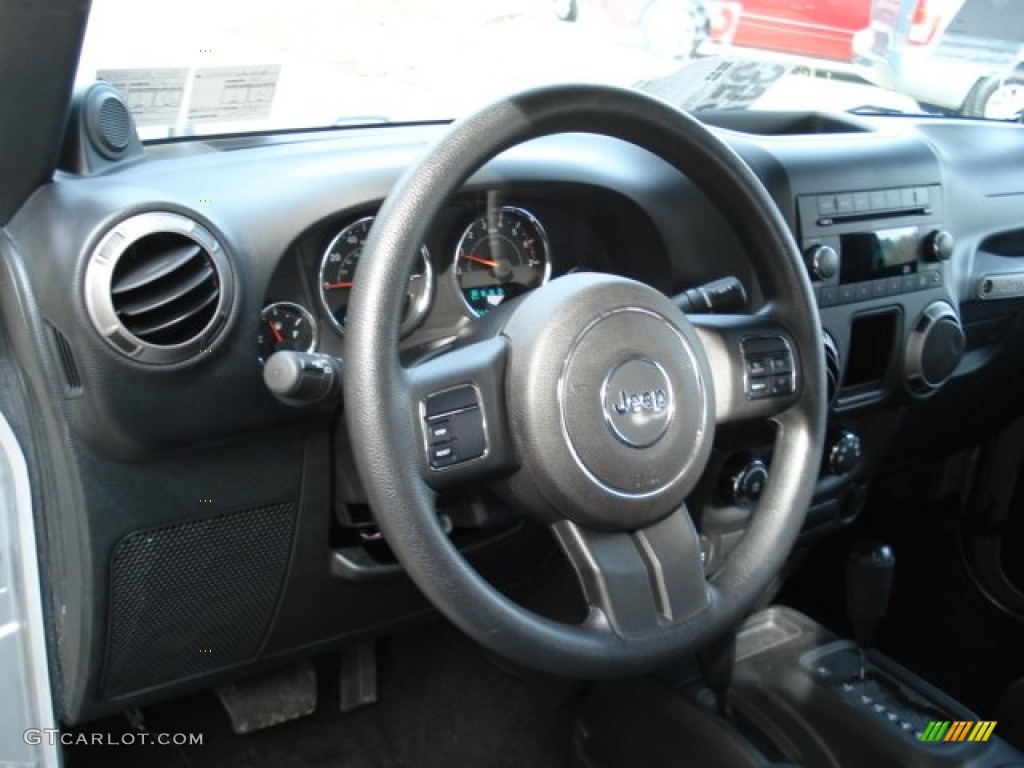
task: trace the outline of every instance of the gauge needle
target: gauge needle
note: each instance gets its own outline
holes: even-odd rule
[[[284,339],[283,335],[272,320],[268,320],[268,325],[277,343],[281,343]]]
[[[346,282],[337,282],[333,283],[325,282],[323,286],[325,290],[342,289],[347,289],[352,287],[353,283],[349,281],[350,282]]]
[[[490,267],[495,268],[499,267],[499,262],[492,260],[483,258],[462,252],[459,257],[465,259]]]

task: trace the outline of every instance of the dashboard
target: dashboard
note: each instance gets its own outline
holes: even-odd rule
[[[281,350],[317,354],[345,364],[345,310],[370,222],[400,174],[446,126],[413,125],[150,144],[99,166],[68,164],[17,214],[1,243],[3,307],[14,353],[32,386],[37,412],[25,415],[47,446],[36,470],[47,493],[40,515],[56,634],[61,715],[68,724],[218,682],[240,672],[312,653],[420,616],[430,608],[397,567],[375,526],[351,458],[361,449],[345,433],[344,396],[289,403],[269,391],[262,376],[268,357]],[[830,392],[828,448],[816,472],[818,489],[806,525],[807,537],[844,525],[859,514],[869,478],[927,455],[970,445],[1019,412],[1024,338],[1024,137],[1019,126],[956,120],[787,113],[710,113],[705,119],[762,179],[804,255],[822,323]],[[412,274],[392,276],[407,286],[401,338],[389,339],[409,366],[443,352],[486,320],[490,309],[573,271],[611,272],[649,284],[692,310],[757,312],[766,307],[749,242],[687,179],[646,150],[605,137],[565,133],[509,149],[473,175],[427,230]],[[739,540],[771,469],[772,426],[766,423],[719,429],[705,479],[689,499],[711,570]],[[438,512],[453,540],[485,577],[509,589],[534,579],[554,553],[547,530],[526,523],[488,488],[456,488],[438,497]],[[748,360],[748,397],[770,396],[776,378],[793,379],[770,356]]]

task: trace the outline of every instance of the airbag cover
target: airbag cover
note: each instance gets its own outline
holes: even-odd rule
[[[505,331],[510,340],[509,402],[523,468],[541,494],[559,513],[581,524],[607,530],[631,530],[651,524],[678,508],[699,478],[710,450],[713,422],[711,377],[701,344],[688,321],[661,293],[639,283],[606,275],[570,275],[553,282],[526,299],[512,317]]]

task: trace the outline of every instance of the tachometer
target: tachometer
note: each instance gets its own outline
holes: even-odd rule
[[[319,274],[319,294],[324,310],[336,329],[343,332],[349,297],[355,278],[356,268],[371,227],[374,217],[370,216],[358,220],[342,229],[330,242],[322,258]],[[405,335],[411,331],[420,323],[430,307],[433,293],[433,273],[427,248],[422,245],[420,254],[409,276],[402,318],[401,333]]]
[[[505,301],[540,286],[549,279],[551,269],[548,238],[540,222],[525,209],[505,205],[487,212],[470,223],[459,240],[454,257],[453,273],[457,288],[467,307],[473,315],[480,316]]]
[[[302,306],[291,302],[276,302],[265,307],[261,314],[261,331],[258,338],[259,354],[261,360],[265,361],[273,353],[280,350],[289,350],[309,352],[315,348],[317,328],[314,320],[309,312]]]

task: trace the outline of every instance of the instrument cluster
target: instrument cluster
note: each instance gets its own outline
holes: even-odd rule
[[[488,194],[468,202],[457,202],[447,207],[420,250],[407,279],[401,322],[402,349],[436,346],[504,302],[534,290],[555,276],[578,270],[609,271],[608,248],[592,217],[542,201],[535,204],[494,198]],[[374,221],[373,210],[336,220],[303,238],[296,246],[298,259],[285,259],[272,280],[265,299],[258,340],[260,361],[264,361],[277,350],[320,351],[340,356],[349,299],[358,276],[357,268]]]

